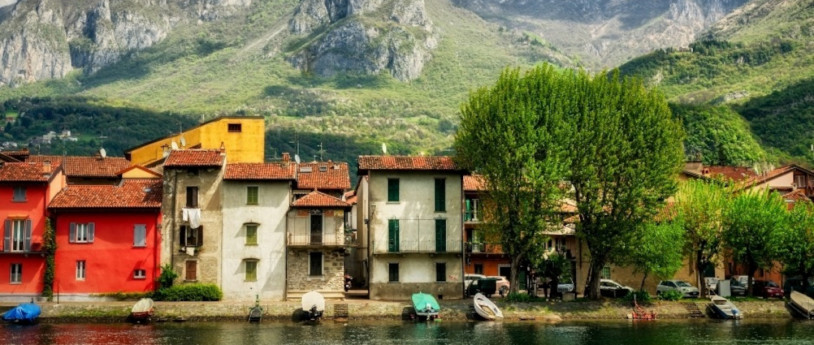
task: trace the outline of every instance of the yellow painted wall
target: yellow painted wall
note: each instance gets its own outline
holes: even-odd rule
[[[173,140],[181,148],[219,149],[222,144],[225,148],[228,162],[232,163],[241,162],[260,163],[264,161],[265,131],[265,123],[262,117],[221,117],[187,130],[179,135],[172,135],[143,145],[127,152],[130,160],[133,165],[149,166],[163,159],[165,147],[170,147]],[[241,124],[241,132],[228,132],[228,124]],[[182,147],[179,142],[182,135],[186,142],[186,146]]]
[[[150,172],[136,168],[123,172],[122,178],[127,179],[158,179],[162,177]]]

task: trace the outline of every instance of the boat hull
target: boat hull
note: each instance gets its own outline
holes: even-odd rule
[[[325,308],[325,299],[319,292],[315,291],[310,291],[302,296],[301,303],[302,309],[306,314],[306,318],[311,321],[316,321],[322,318]]]
[[[425,293],[414,293],[411,298],[416,315],[420,318],[431,319],[436,318],[440,311],[440,306],[437,302],[433,296]]]
[[[721,319],[742,319],[742,314],[738,308],[727,299],[719,296],[713,296],[710,302],[707,307],[710,312],[711,316]]]
[[[475,311],[477,315],[486,320],[492,321],[498,319],[503,318],[503,315],[499,308],[490,300],[482,294],[478,293],[473,297],[473,306]]]
[[[790,308],[795,312],[796,316],[805,319],[814,319],[814,300],[804,294],[796,291],[792,291],[788,304]]]
[[[33,303],[24,303],[15,307],[3,314],[3,320],[9,322],[14,323],[25,324],[29,324],[37,322],[39,317],[41,313],[41,308],[37,305]]]

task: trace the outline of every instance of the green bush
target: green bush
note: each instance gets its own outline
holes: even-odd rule
[[[174,280],[179,276],[173,269],[171,264],[166,264],[161,267],[161,273],[157,280],[159,284],[159,288],[162,289],[170,288],[173,284]]]
[[[632,303],[635,297],[636,302],[640,304],[649,304],[652,302],[652,298],[650,294],[646,291],[641,290],[643,291],[635,291],[632,293],[630,293],[623,297],[624,300]]]
[[[675,290],[671,290],[669,291],[661,292],[660,297],[662,300],[675,301],[679,300],[683,297],[683,293],[679,291]]]
[[[184,284],[182,285],[177,285],[167,288],[162,288],[155,292],[152,298],[159,301],[217,301],[221,300],[223,295],[221,290],[215,284]]]

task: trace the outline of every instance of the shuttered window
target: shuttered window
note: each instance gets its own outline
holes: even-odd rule
[[[389,263],[388,268],[388,275],[389,277],[388,281],[391,282],[398,282],[399,280],[399,264],[397,263]]]
[[[446,219],[435,219],[435,232],[436,252],[446,252],[446,227],[447,227],[446,223]]]
[[[187,226],[183,225],[180,228],[180,245],[183,247],[198,247],[202,246],[203,242],[203,227],[201,226],[195,229],[191,229]]]
[[[245,265],[245,281],[257,281],[257,265],[258,261],[256,260],[246,260],[244,261]]]
[[[435,181],[435,212],[445,212],[445,203],[446,199],[445,194],[445,179],[441,178],[437,178]]]
[[[390,219],[388,222],[388,252],[399,252],[399,219]]]
[[[86,274],[86,261],[84,260],[78,260],[80,261],[76,261],[76,280],[85,280]]]
[[[12,263],[10,269],[10,283],[13,284],[20,284],[22,281],[22,264],[20,263]]]
[[[446,263],[436,263],[436,281],[439,282],[445,282],[446,280]]]
[[[195,260],[190,260],[185,262],[185,280],[188,281],[196,281],[197,279],[197,261]]]
[[[30,219],[5,219],[3,235],[4,236],[3,247],[3,252],[27,252],[31,250],[31,240],[32,224]]]
[[[198,206],[198,187],[196,186],[191,186],[186,188],[186,207],[191,208],[197,208]]]
[[[69,243],[93,243],[95,236],[95,223],[91,222],[89,223],[70,223],[69,228]]]
[[[24,202],[27,200],[26,193],[27,190],[25,186],[17,186],[13,187],[13,196],[12,201],[15,202]]]
[[[388,202],[398,202],[399,200],[399,179],[388,179]]]
[[[258,225],[256,224],[246,224],[245,228],[246,230],[246,238],[245,245],[256,245],[258,244],[258,240],[257,233]]]
[[[250,186],[248,187],[247,188],[247,205],[258,205],[259,193],[259,188],[256,186]]]
[[[147,243],[146,238],[146,225],[142,224],[138,224],[134,225],[134,239],[133,246],[136,247],[146,247]]]

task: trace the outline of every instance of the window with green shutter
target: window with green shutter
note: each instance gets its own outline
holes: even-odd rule
[[[247,187],[247,205],[258,205],[258,187],[256,186],[251,186]]]
[[[245,265],[245,281],[257,281],[257,265],[258,261],[254,260],[246,260],[244,261]]]
[[[391,282],[398,282],[399,280],[399,264],[397,263],[389,263],[388,266],[388,281]]]
[[[388,179],[388,202],[398,202],[399,200],[399,179]]]
[[[441,178],[435,178],[435,212],[445,212],[445,179]]]
[[[257,233],[258,225],[256,224],[247,224],[245,225],[246,231],[246,238],[245,245],[257,245],[258,243]]]
[[[446,219],[435,219],[436,241],[436,252],[446,252]]]
[[[388,252],[399,252],[399,219],[390,219],[388,223]]]

